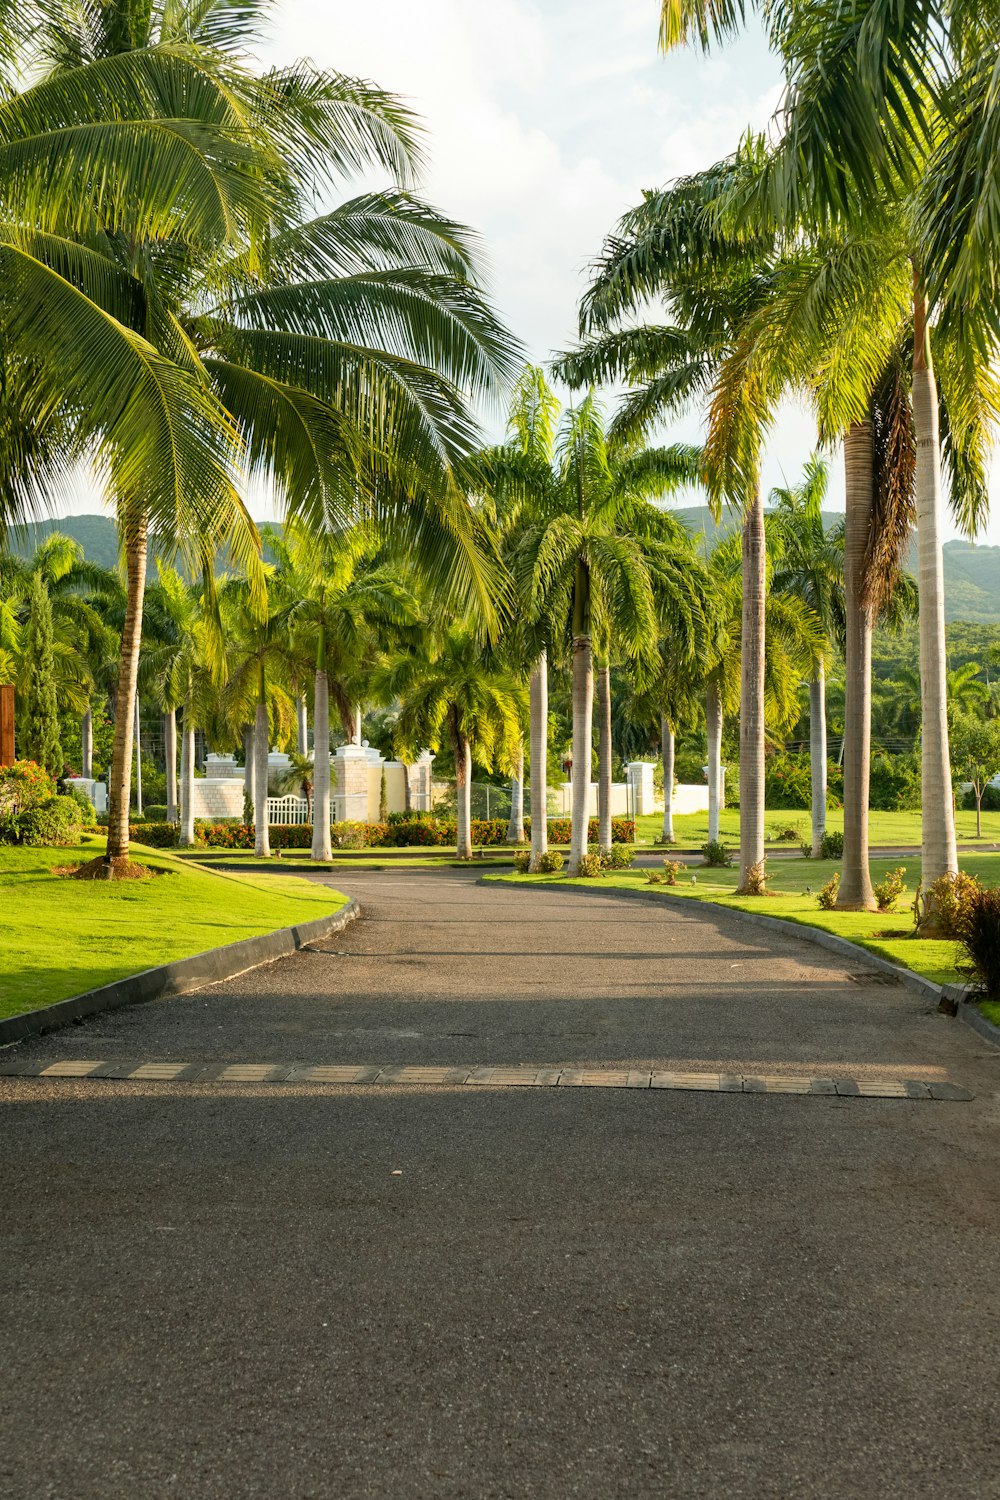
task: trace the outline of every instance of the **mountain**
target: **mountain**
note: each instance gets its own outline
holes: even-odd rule
[[[947,619],[984,624],[1000,624],[1000,546],[987,546],[956,540],[944,544],[944,570]],[[105,567],[113,567],[117,560],[117,537],[113,522],[104,515],[76,515],[12,530],[12,550],[21,555],[29,554],[43,537],[57,530],[80,541],[87,558]],[[706,506],[676,508],[673,512],[693,533],[702,533],[709,548],[717,534],[730,532],[737,523],[731,515],[725,514],[717,526]],[[823,521],[829,528],[843,519],[839,513],[826,512]],[[911,552],[910,567],[915,568],[915,557]]]

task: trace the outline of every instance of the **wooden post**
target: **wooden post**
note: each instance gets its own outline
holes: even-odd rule
[[[0,685],[0,766],[11,765],[15,759],[14,730],[14,689],[12,685]]]

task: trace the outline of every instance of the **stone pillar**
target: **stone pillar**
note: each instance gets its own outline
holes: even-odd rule
[[[205,759],[205,775],[207,779],[232,778],[239,775],[235,755],[208,753]]]
[[[632,761],[626,767],[627,784],[630,790],[630,803],[636,817],[655,813],[654,762],[640,761]]]
[[[366,749],[360,745],[348,744],[337,747],[335,754],[337,794],[336,799],[336,821],[368,822],[368,775],[369,757]]]

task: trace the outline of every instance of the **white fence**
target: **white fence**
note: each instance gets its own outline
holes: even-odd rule
[[[308,824],[311,820],[311,809],[308,799],[289,794],[278,798],[268,797],[267,802],[268,825]]]

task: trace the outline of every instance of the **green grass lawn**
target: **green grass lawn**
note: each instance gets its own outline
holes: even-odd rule
[[[140,971],[219,946],[322,917],[346,903],[345,895],[291,876],[226,873],[195,868],[164,852],[132,844],[133,858],[163,874],[152,880],[111,883],[73,880],[52,874],[53,868],[87,861],[102,851],[105,840],[86,835],[80,845],[69,848],[0,848],[0,1018],[37,1008]]]
[[[570,880],[562,876],[494,875],[486,879],[511,882],[539,882],[641,889],[727,905],[820,928],[843,937],[884,958],[911,969],[939,983],[958,983],[963,981],[955,966],[959,951],[955,942],[912,938],[912,897],[920,876],[920,859],[916,856],[871,861],[874,882],[902,864],[908,889],[893,912],[874,914],[824,911],[817,906],[816,894],[839,867],[839,861],[774,861],[767,875],[772,894],[761,899],[735,896],[739,870],[695,867],[678,875],[678,884],[672,888],[649,886],[644,872],[635,870],[610,873],[598,880]],[[987,885],[1000,885],[1000,852],[962,855],[960,865]]]
[[[919,846],[921,842],[920,812],[885,812],[871,811],[870,816],[870,842],[873,847]],[[678,815],[674,820],[677,847],[700,847],[708,839],[708,813]],[[810,838],[811,821],[808,811],[768,811],[765,816],[765,831],[767,835],[783,827],[799,825],[803,840]],[[662,814],[651,814],[638,819],[637,836],[639,844],[655,843],[662,831]],[[739,811],[725,808],[720,816],[720,833],[724,841],[736,844],[739,839]],[[975,812],[957,811],[956,829],[959,842],[975,842]],[[983,813],[983,844],[1000,843],[1000,812]],[[827,821],[829,831],[843,831],[843,812],[830,810]],[[768,839],[773,848],[781,847]],[[786,847],[797,848],[792,842]]]

